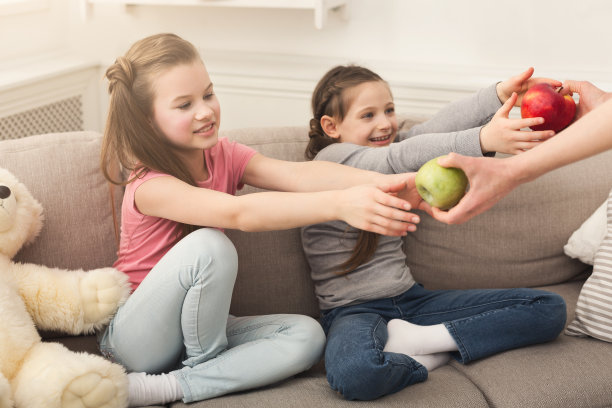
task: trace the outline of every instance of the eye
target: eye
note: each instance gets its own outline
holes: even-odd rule
[[[11,191],[9,187],[2,185],[0,185],[0,199],[5,199],[11,196]]]
[[[385,111],[386,114],[390,114],[395,113],[395,108],[393,107],[389,107],[391,108],[387,108]]]
[[[181,110],[185,110],[189,108],[191,105],[191,103],[190,102],[186,102],[182,104],[177,107],[177,108]]]
[[[204,100],[208,100],[212,99],[215,95],[212,91],[211,93],[209,93],[205,95],[204,96]]]
[[[373,113],[371,112],[368,112],[364,113],[361,117],[364,119],[369,119],[373,117]]]

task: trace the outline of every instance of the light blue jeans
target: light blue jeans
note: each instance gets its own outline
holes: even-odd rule
[[[170,372],[178,379],[184,394],[183,402],[192,402],[270,384],[304,371],[320,360],[325,344],[325,336],[319,322],[307,316],[286,314],[244,317],[229,316],[230,303],[238,266],[237,253],[231,241],[217,229],[204,228],[191,233],[176,244],[158,263],[120,309],[100,337],[100,349],[105,356],[123,365],[129,371],[153,373]]]

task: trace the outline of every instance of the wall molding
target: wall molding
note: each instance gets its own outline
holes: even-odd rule
[[[482,67],[438,65],[392,61],[353,61],[319,56],[287,55],[239,51],[211,50],[200,50],[218,92],[231,100],[237,106],[240,98],[246,98],[252,103],[242,109],[258,109],[251,105],[255,99],[268,100],[264,104],[268,111],[271,105],[277,107],[279,120],[285,120],[282,125],[306,124],[312,90],[321,76],[334,65],[352,63],[363,65],[372,69],[388,81],[393,92],[397,113],[416,118],[429,118],[448,103],[469,95],[486,86],[518,74],[528,67]],[[612,84],[607,73],[595,71],[567,71],[539,70],[545,74],[536,72],[536,76],[547,76],[561,80],[568,78],[589,80],[605,90],[612,90]],[[258,126],[272,121],[252,123],[243,121],[229,123],[231,127]],[[301,114],[282,110],[297,107],[308,111]],[[519,113],[516,107],[510,115],[517,117]],[[264,116],[270,112],[261,112]]]
[[[338,64],[357,63],[371,68],[388,81],[394,94],[397,114],[417,118],[430,117],[450,102],[471,94],[481,88],[521,72],[520,68],[505,69],[476,67],[442,66],[393,61],[347,61],[336,58],[221,50],[200,50],[222,102],[223,128],[281,125],[305,125],[310,117],[310,97],[318,79],[331,67]],[[82,95],[84,99],[84,123],[87,130],[103,131],[107,99],[101,69],[109,64],[60,53],[0,65],[0,118],[76,95]],[[557,72],[550,75],[556,78],[584,78],[607,90],[612,90],[612,84],[597,79],[606,78],[605,73],[591,71],[579,72]]]

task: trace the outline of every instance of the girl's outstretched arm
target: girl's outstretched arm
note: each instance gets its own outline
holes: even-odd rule
[[[407,180],[408,174],[383,174],[373,171],[364,170],[328,161],[320,160],[300,162],[296,162],[273,159],[257,153],[248,163],[243,176],[242,182],[249,185],[275,191],[309,192],[342,189],[363,184],[374,184],[379,185],[391,183],[392,184]]]
[[[192,186],[169,175],[146,180],[135,192],[136,207],[144,214],[173,220],[178,222],[203,226],[254,231],[277,230],[299,227],[311,224],[335,220],[342,220],[357,228],[382,234],[398,236],[405,235],[407,231],[416,229],[415,225],[419,220],[417,216],[407,211],[413,208],[409,203],[397,196],[406,186],[405,182],[360,185],[344,189],[302,193],[266,192],[249,194],[238,196]]]

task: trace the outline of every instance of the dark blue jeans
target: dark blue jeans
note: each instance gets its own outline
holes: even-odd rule
[[[464,290],[444,290],[430,291],[417,284],[399,296],[323,311],[322,324],[327,335],[325,361],[328,383],[348,400],[370,400],[396,392],[412,384],[425,381],[428,374],[426,368],[406,355],[382,351],[388,338],[387,321],[397,318],[419,325],[444,324],[458,346],[458,352],[452,353],[454,358],[464,364],[502,351],[553,340],[558,336],[564,327],[566,319],[566,307],[563,298],[556,294],[536,289]]]

